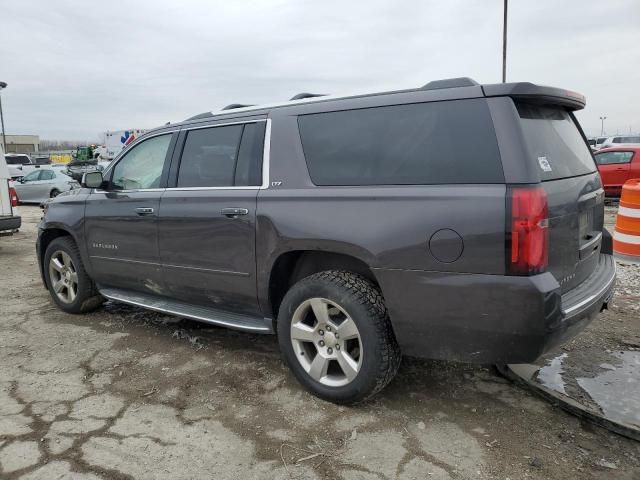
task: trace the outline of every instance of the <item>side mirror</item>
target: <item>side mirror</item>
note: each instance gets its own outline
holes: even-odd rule
[[[104,181],[102,173],[103,172],[97,171],[92,172],[84,173],[82,177],[81,185],[86,188],[98,188],[102,187]]]

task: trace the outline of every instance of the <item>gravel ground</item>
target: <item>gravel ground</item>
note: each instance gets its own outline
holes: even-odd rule
[[[0,477],[32,479],[169,479],[190,478],[243,479],[493,479],[640,478],[640,444],[577,420],[501,378],[493,368],[404,359],[398,377],[370,403],[350,408],[328,404],[304,392],[283,366],[274,337],[242,334],[109,303],[97,312],[79,317],[59,312],[40,283],[34,252],[38,208],[21,207],[25,225],[17,236],[0,238],[0,300]],[[566,348],[575,349],[592,344],[616,346],[638,340],[638,270],[621,273],[619,301]]]

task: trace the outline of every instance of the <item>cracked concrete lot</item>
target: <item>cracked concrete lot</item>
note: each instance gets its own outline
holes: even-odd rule
[[[579,421],[501,378],[492,368],[404,359],[399,376],[369,404],[342,408],[307,395],[283,366],[274,337],[242,334],[110,303],[91,315],[73,316],[56,309],[39,279],[33,246],[40,209],[22,206],[24,225],[19,234],[0,239],[0,414],[0,477],[4,479],[333,479],[356,480],[383,479],[452,479],[591,478],[640,479],[640,446],[636,443]],[[604,314],[601,323],[616,312]]]

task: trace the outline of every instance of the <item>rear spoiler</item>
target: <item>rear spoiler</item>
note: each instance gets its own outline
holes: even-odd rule
[[[583,109],[586,105],[586,99],[582,94],[568,90],[551,87],[537,85],[527,82],[519,82],[517,83],[511,83],[482,85],[483,92],[486,97],[508,96],[517,99],[523,100],[532,103],[556,105],[564,106],[570,110],[578,110]]]

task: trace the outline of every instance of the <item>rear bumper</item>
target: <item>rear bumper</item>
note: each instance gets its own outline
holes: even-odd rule
[[[550,272],[530,277],[395,270],[376,270],[396,336],[404,354],[428,358],[479,363],[524,363],[533,361],[549,349],[564,342],[582,330],[607,304],[612,297],[615,283],[615,263],[612,256],[601,254],[597,269],[580,286],[564,295],[560,295],[560,286]]]
[[[21,216],[8,216],[6,217],[0,217],[0,232],[12,231],[17,230],[21,227]]]

